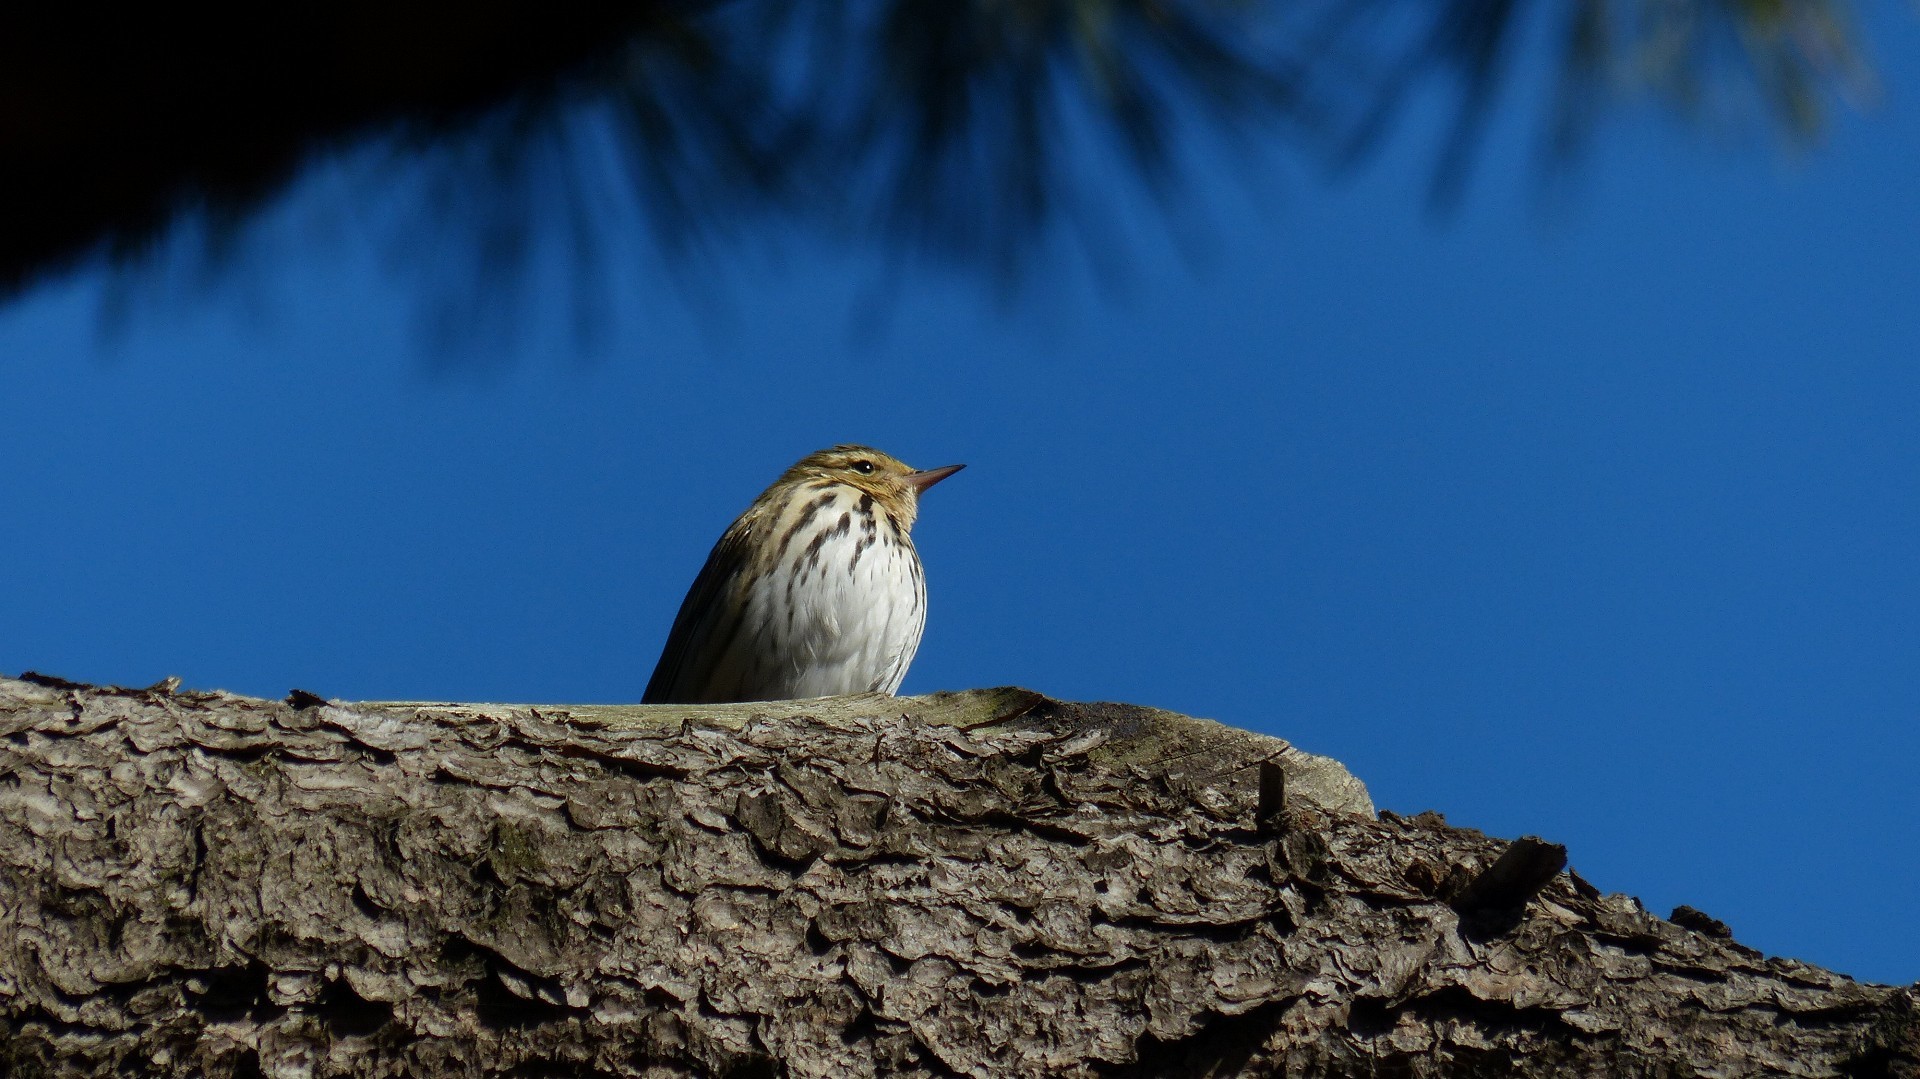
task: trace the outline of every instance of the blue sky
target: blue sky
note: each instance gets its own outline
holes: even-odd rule
[[[1920,130],[1914,20],[1876,24],[1885,98],[1806,155],[1704,143],[1644,117],[1608,130],[1568,190],[1540,198],[1519,118],[1497,125],[1460,210],[1436,219],[1423,206],[1432,142],[1402,137],[1357,173],[1336,179],[1274,161],[1246,175],[1205,156],[1170,229],[1136,196],[1114,193],[1128,281],[1104,292],[1067,267],[1042,273],[1009,302],[969,273],[889,261],[846,241],[795,228],[719,250],[702,270],[671,273],[634,241],[598,338],[575,337],[563,278],[537,270],[524,296],[488,297],[510,316],[466,335],[435,336],[418,278],[395,253],[361,168],[322,169],[251,232],[242,273],[69,276],[0,309],[0,366],[10,405],[0,440],[16,514],[0,537],[0,668],[135,685],[178,673],[188,684],[277,697],[294,685],[342,699],[637,700],[683,591],[718,533],[788,462],[835,441],[867,441],[919,465],[970,464],[927,498],[917,533],[932,593],[928,633],[904,692],[1019,683],[1062,697],[1148,703],[1276,734],[1347,762],[1385,807],[1568,844],[1574,868],[1604,889],[1707,910],[1751,945],[1884,982],[1920,980],[1920,937],[1904,931],[1920,876],[1912,780],[1920,754],[1920,317],[1920,208],[1911,197]]]

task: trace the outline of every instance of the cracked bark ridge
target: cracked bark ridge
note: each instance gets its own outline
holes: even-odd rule
[[[1916,990],[1872,985],[1742,947],[1698,910],[1667,921],[1561,871],[1551,843],[1503,843],[1427,815],[1375,817],[1353,777],[1278,740],[1144,708],[1062,703],[1020,690],[698,708],[328,703],[309,693],[289,701],[0,679],[0,1074],[189,1076],[1198,1075],[1912,1075],[1920,1043]]]

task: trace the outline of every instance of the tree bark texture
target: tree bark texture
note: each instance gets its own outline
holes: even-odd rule
[[[213,693],[84,687],[38,677],[0,680],[0,1072],[8,1076],[364,1076],[1369,1075],[1913,1075],[1920,1068],[1920,989],[1870,985],[1740,946],[1710,917],[1683,908],[1669,921],[1563,871],[1564,850],[1533,838],[1506,843],[1423,816],[1374,815],[1362,787],[1336,765],[1271,738],[1136,706],[1068,704],[1018,689],[696,708],[329,703],[298,691],[284,703]]]

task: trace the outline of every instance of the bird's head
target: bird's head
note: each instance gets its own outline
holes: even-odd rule
[[[840,445],[811,454],[794,465],[781,478],[780,485],[799,485],[829,483],[842,484],[871,495],[882,508],[893,514],[903,528],[909,528],[917,515],[917,498],[923,491],[965,467],[957,464],[919,471],[887,454],[864,446]]]

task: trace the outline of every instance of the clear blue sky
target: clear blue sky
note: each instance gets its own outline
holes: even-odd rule
[[[572,336],[563,285],[536,274],[515,337],[424,333],[428,301],[381,237],[381,196],[331,170],[306,181],[254,232],[244,273],[134,280],[115,331],[100,329],[109,277],[90,271],[42,287],[0,312],[10,524],[0,532],[0,668],[135,685],[177,673],[190,685],[279,697],[293,685],[338,698],[629,702],[640,695],[681,595],[717,533],[788,462],[827,443],[866,441],[921,465],[971,465],[928,497],[917,533],[932,593],[928,632],[905,692],[1018,683],[1065,698],[1139,701],[1269,732],[1349,763],[1383,807],[1567,843],[1575,869],[1604,889],[1707,910],[1749,944],[1883,982],[1920,980],[1915,774],[1920,762],[1920,215],[1920,31],[1902,17],[1875,25],[1886,99],[1798,160],[1759,147],[1715,148],[1644,119],[1610,129],[1564,199],[1539,200],[1518,121],[1497,126],[1461,210],[1437,221],[1422,207],[1432,142],[1417,130],[1339,181],[1290,167],[1202,170],[1170,234],[1137,199],[1118,195],[1131,282],[1104,294],[1071,272],[1047,272],[1009,304],[969,274],[894,263],[805,232],[721,250],[707,270],[670,276],[646,259],[622,275],[596,345]],[[484,352],[488,362],[435,373],[448,349]]]

